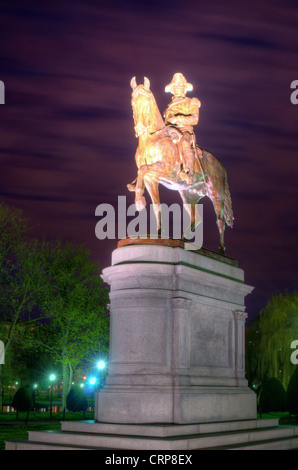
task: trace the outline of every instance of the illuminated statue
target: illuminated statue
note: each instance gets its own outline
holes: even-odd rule
[[[150,195],[155,213],[159,234],[162,226],[159,193],[158,187],[159,183],[172,190],[178,191],[190,217],[190,225],[184,234],[184,239],[189,239],[190,234],[201,221],[196,205],[202,197],[207,196],[211,199],[216,214],[220,240],[219,250],[223,254],[225,250],[224,237],[225,223],[233,227],[233,216],[230,193],[225,168],[217,158],[209,152],[199,148],[195,141],[193,126],[198,123],[200,102],[197,98],[189,98],[185,96],[192,87],[181,74],[175,74],[171,83],[166,87],[166,91],[171,91],[174,95],[172,102],[165,111],[165,123],[160,113],[153,94],[150,89],[150,82],[146,77],[143,84],[137,86],[135,77],[131,80],[132,94],[132,103],[135,133],[139,139],[139,143],[135,157],[138,170],[138,175],[135,181],[128,185],[128,189],[135,192],[135,202],[137,210],[141,211],[146,205],[144,194],[145,187]]]
[[[196,144],[195,135],[192,127],[197,124],[199,120],[199,109],[202,103],[196,98],[190,98],[186,97],[186,91],[192,91],[193,86],[187,82],[184,76],[180,73],[176,73],[173,77],[172,82],[166,86],[165,91],[170,92],[174,95],[172,101],[168,106],[165,112],[165,124],[175,126],[180,130],[182,135],[178,145],[181,145],[181,152],[183,163],[183,169],[179,176],[190,184],[194,183],[193,182],[194,161],[196,156]]]

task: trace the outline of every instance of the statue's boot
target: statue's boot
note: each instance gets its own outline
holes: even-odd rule
[[[189,184],[193,184],[193,170],[189,169],[185,169],[180,172],[180,178],[185,181]]]

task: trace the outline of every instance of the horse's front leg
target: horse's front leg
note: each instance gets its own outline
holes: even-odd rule
[[[156,231],[154,234],[152,233],[153,227],[150,226],[150,235],[156,235],[160,236],[162,231],[161,208],[160,204],[159,191],[159,187],[158,189],[159,184],[157,180],[152,178],[150,174],[146,174],[144,179],[146,188],[150,196],[152,203],[152,207],[153,209],[156,222]]]
[[[146,173],[147,169],[147,165],[143,165],[139,168],[135,189],[135,201],[136,209],[139,211],[143,210],[146,206],[146,200],[144,196],[143,195],[145,187],[144,184],[144,176]]]
[[[165,177],[167,174],[167,170],[165,164],[161,162],[157,162],[150,165],[145,164],[140,167],[138,171],[138,175],[137,180],[135,191],[135,202],[137,210],[141,211],[146,205],[146,201],[143,195],[144,191],[144,180],[145,176],[151,179],[157,181],[161,177]],[[159,195],[158,197],[158,205],[159,203]]]

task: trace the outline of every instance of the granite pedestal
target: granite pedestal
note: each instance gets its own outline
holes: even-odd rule
[[[112,265],[103,271],[103,278],[110,286],[110,302],[111,324],[109,374],[104,388],[96,394],[95,421],[110,423],[171,423],[182,424],[256,419],[256,394],[248,388],[245,377],[244,341],[244,326],[246,317],[244,299],[253,289],[244,283],[244,274],[235,261],[203,249],[196,252],[186,250],[179,246],[166,246],[142,242],[119,247],[112,253]]]

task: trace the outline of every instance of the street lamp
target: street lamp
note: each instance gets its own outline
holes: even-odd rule
[[[89,380],[89,384],[91,385],[95,385],[96,381],[96,377],[91,377]]]
[[[52,419],[52,406],[53,390],[53,384],[51,385],[50,402],[50,419]],[[52,383],[54,381],[56,377],[55,374],[52,373],[49,378]]]
[[[90,399],[91,403],[91,407],[93,406],[94,394],[96,384],[97,380],[98,379],[94,376],[91,376],[88,381],[90,386],[91,386],[91,397]]]
[[[99,360],[97,364],[97,368],[99,369],[99,390],[102,386],[102,372],[106,365],[104,361],[103,360]]]
[[[104,369],[105,367],[105,362],[102,360],[100,360],[97,364],[97,368],[100,370]]]

